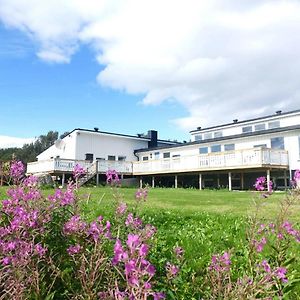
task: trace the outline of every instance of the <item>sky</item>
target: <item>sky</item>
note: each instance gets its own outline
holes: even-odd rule
[[[0,148],[19,145],[51,130],[56,130],[61,133],[77,128],[98,128],[105,131],[129,134],[143,133],[150,129],[158,130],[160,138],[168,139],[189,140],[189,130],[199,126],[203,127],[270,114],[277,110],[288,111],[300,108],[300,0],[242,0],[212,0],[208,1],[188,0],[42,0],[0,0]]]

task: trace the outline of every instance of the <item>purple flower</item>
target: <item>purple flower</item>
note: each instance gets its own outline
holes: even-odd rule
[[[86,223],[82,221],[81,222],[81,217],[78,215],[74,215],[76,216],[72,216],[68,222],[64,224],[63,231],[65,235],[78,234],[82,233],[82,232],[86,227]]]
[[[142,244],[139,250],[139,255],[142,257],[146,257],[149,251],[149,246],[145,244]]]
[[[157,292],[152,294],[153,298],[153,300],[158,300],[165,299],[166,298],[164,293],[160,292]]]
[[[138,201],[146,201],[148,194],[148,189],[146,188],[142,189],[141,187],[140,189],[138,189],[135,195],[135,199]]]
[[[275,272],[275,276],[279,279],[284,283],[288,282],[288,280],[286,276],[287,270],[287,269],[283,267],[278,267],[280,268],[277,268]]]
[[[68,254],[71,255],[71,256],[79,253],[82,247],[78,244],[71,246],[67,249]]]
[[[11,259],[9,257],[5,257],[2,259],[2,263],[5,267],[5,265],[9,265],[11,263]]]
[[[140,243],[140,239],[138,235],[132,234],[128,234],[127,243],[126,241],[127,245],[131,251],[135,250]]]
[[[47,248],[41,246],[41,244],[36,244],[35,246],[35,250],[37,254],[41,257],[42,257],[46,254],[47,250]]]
[[[175,247],[174,250],[174,252],[177,258],[180,259],[181,259],[184,254],[184,251],[182,247]]]
[[[106,180],[107,184],[116,185],[118,185],[120,182],[119,176],[117,172],[118,171],[112,170],[108,170],[106,173],[106,178],[107,178]]]
[[[124,215],[125,211],[126,213],[127,208],[127,204],[125,203],[120,203],[117,208],[116,210],[116,214],[120,215]]]
[[[270,273],[271,272],[271,268],[267,261],[265,260],[263,260],[261,264],[261,265],[266,273]]]
[[[83,167],[78,164],[76,164],[73,171],[73,175],[75,179],[76,180],[85,175],[86,174],[86,170]]]
[[[168,262],[167,261],[166,268],[168,275],[169,278],[172,278],[176,277],[179,271],[179,270],[178,266],[172,264]]]
[[[15,180],[19,180],[23,177],[25,172],[25,168],[24,164],[20,161],[13,161],[11,164],[10,169],[10,173],[11,177]]]

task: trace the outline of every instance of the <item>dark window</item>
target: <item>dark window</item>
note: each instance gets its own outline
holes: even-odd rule
[[[258,124],[254,126],[255,130],[256,131],[265,130],[266,127],[265,124]]]
[[[221,152],[221,145],[212,145],[211,148],[211,152]]]
[[[199,148],[199,154],[207,154],[208,152],[208,147],[203,147]]]
[[[269,129],[278,128],[280,127],[280,121],[273,121],[268,123],[268,127]]]
[[[97,157],[96,160],[105,160],[105,158],[101,157]]]
[[[163,158],[170,158],[170,152],[166,152],[164,153],[163,154]]]
[[[245,133],[252,132],[252,126],[244,126],[246,127],[242,127],[242,132]]]
[[[118,161],[125,161],[126,160],[126,156],[118,156]]]
[[[85,156],[85,160],[93,161],[93,154],[91,153],[86,153]]]
[[[219,138],[223,136],[223,132],[221,131],[217,131],[219,132],[214,132],[214,138]]]
[[[195,135],[195,141],[201,141],[202,139],[202,135]]]
[[[108,155],[108,160],[111,161],[115,161],[116,159],[116,157],[112,155]]]
[[[148,156],[143,156],[145,157],[142,157],[143,162],[144,161],[148,161],[149,160]]]
[[[224,147],[224,151],[234,151],[235,149],[235,144],[225,144]]]
[[[204,135],[204,139],[212,139],[212,133],[205,133]]]
[[[284,151],[284,138],[282,137],[274,137],[276,138],[271,138],[271,148],[276,149],[283,149]]]
[[[267,144],[258,144],[253,146],[256,148],[260,147],[263,148],[267,148]]]
[[[180,154],[176,154],[172,155],[173,158],[177,158],[180,157]]]

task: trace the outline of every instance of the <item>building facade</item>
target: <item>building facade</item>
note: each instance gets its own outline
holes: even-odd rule
[[[240,121],[235,119],[231,123],[205,128],[199,127],[191,131],[191,142],[185,143],[179,143],[157,140],[157,131],[150,131],[146,137],[121,135],[76,129],[67,137],[42,153],[38,157],[38,162],[32,163],[40,167],[45,160],[63,159],[77,160],[88,163],[95,162],[106,164],[107,168],[113,167],[122,173],[140,178],[140,184],[147,183],[153,186],[192,186],[200,188],[214,187],[218,188],[225,187],[230,189],[247,189],[251,188],[256,177],[261,176],[266,176],[268,181],[272,180],[276,188],[284,188],[288,186],[295,170],[300,168],[300,110],[283,113],[279,110],[275,114],[259,118]],[[28,173],[33,173],[32,164],[28,164]],[[105,169],[98,167],[98,171]],[[108,164],[113,161],[115,165]]]

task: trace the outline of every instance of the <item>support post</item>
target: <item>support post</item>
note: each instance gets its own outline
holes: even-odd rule
[[[63,173],[62,176],[62,186],[64,189],[65,181],[65,173]]]
[[[219,190],[220,186],[220,178],[218,173],[217,178],[217,187]]]
[[[241,173],[240,177],[241,175],[241,189],[244,190],[244,173]]]
[[[287,180],[287,172],[288,171],[284,170],[284,181],[285,189],[289,188],[288,187]]]
[[[152,188],[155,188],[155,176],[152,176]]]
[[[228,186],[230,192],[232,189],[232,174],[230,171],[228,174]]]
[[[267,187],[269,193],[271,191],[270,182],[270,171],[268,168],[267,173]]]
[[[142,188],[143,184],[142,176],[141,178],[140,176],[139,183],[139,187]]]
[[[176,189],[178,186],[178,177],[179,176],[175,175],[175,182],[174,183]]]
[[[202,175],[203,174],[199,173],[199,190],[202,190]]]
[[[97,172],[96,177],[96,184],[98,187],[99,183],[99,174]]]

